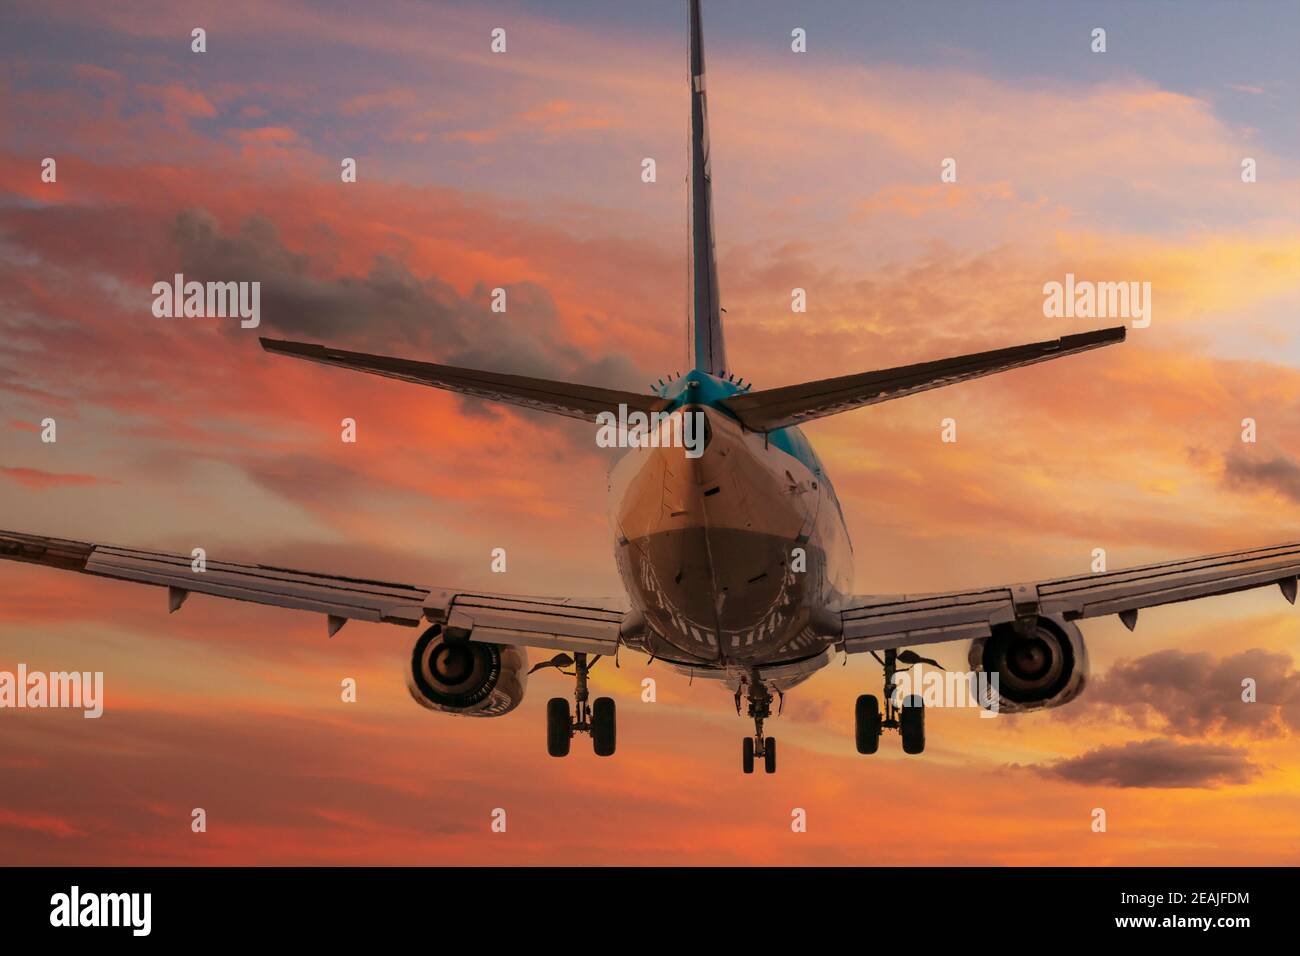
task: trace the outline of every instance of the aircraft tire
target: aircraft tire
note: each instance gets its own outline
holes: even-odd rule
[[[878,699],[873,695],[861,695],[857,698],[855,710],[855,734],[857,751],[861,754],[873,754],[878,751],[882,730],[881,716]]]
[[[924,715],[924,705],[921,697],[913,695],[905,699],[900,715],[900,731],[904,753],[910,754],[921,754],[925,748]]]
[[[615,702],[612,698],[602,697],[593,701],[592,714],[592,736],[594,753],[598,756],[612,756],[616,748],[616,711]]]
[[[568,699],[558,697],[549,699],[547,707],[547,752],[553,757],[563,757],[568,755],[570,751],[572,732],[572,724]]]

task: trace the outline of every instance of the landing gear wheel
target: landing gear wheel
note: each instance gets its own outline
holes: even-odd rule
[[[591,732],[594,751],[597,756],[610,756],[614,754],[616,745],[616,715],[615,702],[612,698],[602,697],[594,701],[591,714]]]
[[[923,752],[925,747],[924,722],[924,705],[921,697],[913,695],[905,699],[900,714],[900,731],[904,753],[910,754],[919,754]]]
[[[549,700],[547,707],[547,752],[553,757],[563,757],[569,755],[572,735],[572,723],[568,699],[556,697]]]
[[[861,754],[873,754],[878,751],[882,730],[882,721],[878,699],[873,695],[861,695],[857,698],[855,712],[855,734],[857,751]]]
[[[772,716],[773,689],[755,673],[752,678],[741,678],[735,694],[737,711],[740,712],[742,697],[748,697],[748,715],[754,720],[754,734],[744,740],[743,767],[745,774],[754,773],[754,761],[756,756],[763,758],[765,773],[775,773],[775,752],[774,739],[763,735],[764,722]]]

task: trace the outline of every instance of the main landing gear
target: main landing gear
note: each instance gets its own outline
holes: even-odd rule
[[[774,737],[763,737],[763,721],[771,716],[772,694],[762,681],[742,681],[735,694],[737,713],[740,714],[742,697],[747,696],[748,702],[748,715],[755,721],[755,734],[744,739],[742,750],[742,768],[744,773],[753,774],[756,758],[762,758],[765,773],[772,774],[776,772],[776,742]]]
[[[882,663],[884,670],[884,691],[885,709],[883,715],[876,695],[862,695],[857,698],[855,712],[855,732],[857,751],[862,754],[877,753],[883,729],[897,729],[901,734],[903,751],[908,754],[921,754],[925,747],[924,718],[924,705],[921,697],[913,695],[904,699],[901,707],[894,704],[894,679],[898,669],[899,656],[896,649],[887,649]],[[908,652],[904,652],[903,662],[910,664],[923,660]]]
[[[579,652],[571,658],[566,654],[558,655],[551,660],[534,666],[529,673],[545,667],[555,667],[562,673],[576,678],[574,697],[576,714],[571,716],[569,702],[566,698],[558,697],[550,699],[547,706],[547,752],[555,758],[569,755],[572,737],[577,733],[589,733],[592,739],[593,749],[597,756],[612,756],[616,746],[616,711],[614,699],[606,697],[596,698],[589,707],[587,678],[590,670],[601,659],[599,654],[588,663],[587,654]],[[574,667],[572,671],[564,670],[570,666]]]

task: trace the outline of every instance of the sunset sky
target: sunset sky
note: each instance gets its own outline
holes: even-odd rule
[[[609,453],[586,424],[263,354],[258,335],[637,390],[686,366],[688,94],[685,3],[193,2],[0,3],[0,529],[410,582],[524,593],[599,595],[619,592],[604,507]],[[759,388],[1037,341],[1114,323],[1043,317],[1043,284],[1065,278],[1151,282],[1154,320],[1119,346],[818,421],[805,429],[837,485],[856,551],[858,592],[922,592],[1086,572],[1097,547],[1113,567],[1300,539],[1300,6],[1283,3],[1018,3],[705,0],[704,15],[720,282],[731,365]],[[881,684],[873,660],[840,660],[795,691],[771,729],[782,749],[776,776],[740,774],[740,740],[751,729],[717,683],[687,681],[631,652],[593,672],[593,690],[619,701],[619,753],[599,760],[581,737],[564,761],[545,755],[545,699],[572,692],[567,677],[535,674],[523,706],[500,720],[447,719],[416,706],[402,680],[415,630],[355,622],[331,640],[319,616],[195,596],[173,616],[161,590],[0,562],[0,669],[104,671],[106,714],[0,710],[0,864],[1297,864],[1300,856],[1300,616],[1274,589],[1145,611],[1132,635],[1114,618],[1085,622],[1093,680],[1074,706],[1017,717],[932,709],[925,756],[906,757],[893,736],[870,758],[853,750],[853,698]],[[180,272],[188,278],[261,281],[263,323],[153,317],[151,286]],[[945,666],[965,667],[965,644],[935,651]],[[1258,680],[1259,702],[1240,702],[1242,678]],[[492,288],[508,289],[508,313],[490,311]],[[342,158],[357,159],[359,182],[340,182]],[[490,572],[491,549],[507,549],[508,573]],[[343,417],[357,420],[357,444],[338,440]],[[507,53],[488,51],[494,27],[507,30]],[[808,53],[790,52],[793,28],[807,30]],[[1107,29],[1107,53],[1090,51],[1092,28]],[[791,313],[794,287],[807,289],[808,313]],[[207,810],[208,833],[190,832],[194,807]],[[940,442],[942,419],[956,419],[958,442]],[[190,52],[193,28],[207,30],[207,53]],[[792,809],[807,810],[807,833],[791,833]],[[507,833],[490,832],[493,809],[508,811]],[[644,677],[658,680],[657,702],[641,703]],[[40,441],[42,419],[57,420],[57,443]],[[345,677],[358,680],[358,702],[339,699]],[[1093,808],[1107,810],[1108,832],[1091,832]],[[939,182],[946,157],[957,160],[957,183]],[[41,182],[43,158],[57,160],[57,183]],[[1243,418],[1257,420],[1258,442],[1241,441]],[[641,182],[643,158],[657,160],[657,182]]]

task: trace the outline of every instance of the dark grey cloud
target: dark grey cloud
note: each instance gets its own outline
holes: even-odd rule
[[[1237,490],[1251,490],[1262,488],[1272,491],[1296,502],[1300,502],[1300,462],[1286,455],[1276,455],[1265,458],[1258,458],[1239,451],[1235,451],[1225,456],[1223,480],[1227,487]]]
[[[1184,743],[1163,739],[1152,739],[1094,749],[1079,756],[1028,768],[1041,775],[1080,784],[1113,786],[1127,788],[1211,788],[1248,782],[1260,773],[1260,769],[1249,761],[1246,751],[1238,748],[1200,743]]]
[[[449,286],[437,280],[415,278],[404,265],[384,255],[376,258],[366,276],[326,277],[328,263],[286,249],[271,221],[252,216],[232,235],[221,234],[216,220],[203,210],[180,212],[172,226],[171,237],[181,270],[189,281],[260,281],[261,289],[262,334],[355,345],[365,342],[390,346],[398,342],[427,346],[434,343],[453,348],[464,345],[459,328],[466,305]],[[324,260],[332,259],[332,242],[323,242]]]
[[[376,256],[366,274],[335,276],[333,266],[339,238],[328,231],[321,233],[318,253],[311,256],[288,250],[271,221],[254,215],[233,233],[222,233],[216,220],[204,210],[190,209],[176,216],[170,232],[178,267],[189,281],[259,281],[261,285],[261,335],[325,343],[379,354],[622,388],[639,392],[653,377],[625,355],[590,356],[566,342],[560,314],[549,291],[534,282],[506,284],[507,313],[493,313],[490,308],[491,288],[481,281],[465,296],[441,279],[415,276],[404,262],[390,256]],[[232,322],[231,334],[241,334]]]
[[[1126,723],[1144,729],[1156,728],[1169,735],[1202,738],[1209,734],[1245,734],[1258,739],[1300,731],[1300,676],[1288,655],[1254,648],[1217,658],[1207,652],[1188,652],[1176,649],[1162,650],[1133,660],[1120,660],[1104,674],[1093,679],[1086,693],[1075,705],[1057,712],[1062,720],[1098,718]],[[1243,702],[1243,681],[1248,678],[1255,682],[1255,702]]]

